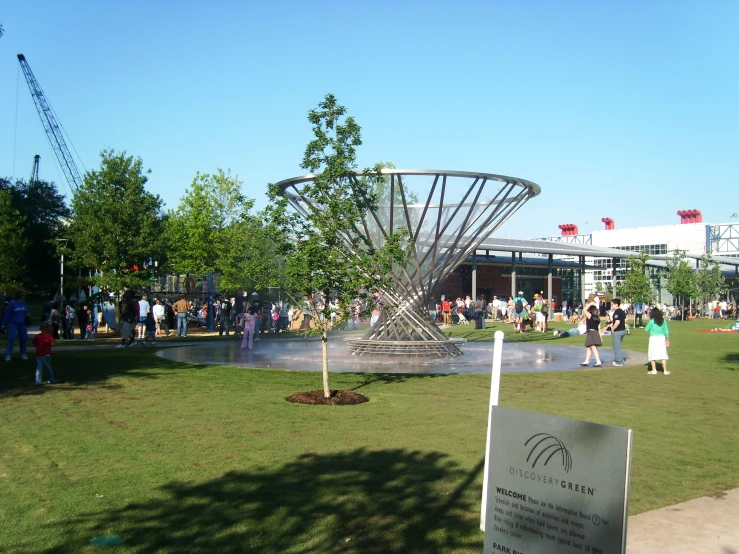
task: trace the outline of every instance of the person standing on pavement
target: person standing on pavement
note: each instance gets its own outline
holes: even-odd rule
[[[231,311],[232,307],[229,299],[224,297],[220,300],[219,307],[219,320],[220,318],[219,336],[223,334],[225,328],[225,336],[229,336],[231,316]]]
[[[180,337],[187,337],[188,318],[187,320],[188,312],[188,306],[184,295],[181,295],[178,301],[174,303],[173,309],[177,318],[177,335]]]
[[[580,364],[582,366],[589,366],[589,362],[592,354],[596,362],[594,367],[603,367],[599,356],[598,347],[602,345],[602,332],[600,328],[600,319],[599,310],[595,302],[591,302],[586,307],[584,313],[586,320],[586,356],[585,361]]]
[[[146,321],[148,313],[151,311],[151,307],[148,301],[148,297],[144,294],[141,299],[138,303],[139,311],[137,323],[138,333],[138,340],[145,340],[146,328]]]
[[[611,299],[611,305],[614,311],[611,317],[611,323],[605,327],[611,330],[612,336],[612,342],[614,353],[614,360],[613,365],[619,367],[624,365],[624,360],[622,350],[622,343],[626,333],[626,315],[623,309],[621,309],[621,300],[617,298]]]
[[[30,318],[30,312],[25,302],[25,291],[19,287],[15,292],[14,299],[8,305],[3,314],[0,324],[0,328],[7,333],[6,355],[5,360],[7,362],[11,361],[11,357],[14,347],[14,341],[16,336],[18,337],[21,357],[22,360],[27,360],[27,328]]]
[[[133,336],[133,332],[137,322],[139,310],[138,303],[135,299],[133,291],[127,290],[124,294],[119,306],[119,311],[121,327],[121,343],[115,348],[122,348],[127,346],[131,347],[136,346]]]

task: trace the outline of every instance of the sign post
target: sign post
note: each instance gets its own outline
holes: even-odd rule
[[[490,463],[489,454],[491,442],[491,423],[492,407],[498,405],[500,388],[502,353],[504,335],[503,331],[496,331],[494,334],[494,345],[490,400],[488,414],[488,423],[486,443],[484,469],[480,529],[485,532],[487,490]]]

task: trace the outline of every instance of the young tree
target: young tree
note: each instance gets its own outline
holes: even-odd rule
[[[269,188],[270,207],[268,211],[273,229],[277,231],[276,239],[286,256],[286,281],[297,296],[304,298],[322,342],[324,397],[330,397],[327,342],[331,319],[327,306],[330,300],[336,302],[339,320],[349,315],[351,303],[382,287],[388,278],[394,263],[403,263],[405,256],[400,235],[394,235],[379,249],[374,248],[369,238],[360,231],[363,217],[377,207],[377,198],[373,191],[373,178],[382,179],[378,171],[365,170],[363,180],[356,177],[356,148],[361,144],[360,127],[351,116],[343,119],[347,111],[329,93],[316,109],[310,111],[308,118],[313,127],[314,138],[307,146],[301,168],[316,174],[313,180],[303,184],[301,191],[305,212],[301,215],[289,211],[287,200],[280,188],[271,184]]]
[[[699,261],[699,267],[696,276],[696,284],[701,300],[703,308],[705,311],[708,301],[718,297],[720,293],[726,290],[726,281],[722,274],[720,264],[712,259],[711,254],[709,253],[703,255]]]
[[[69,229],[69,237],[74,245],[73,258],[76,263],[84,267],[97,269],[100,273],[92,279],[104,290],[119,292],[125,288],[133,288],[146,285],[152,276],[159,272],[158,264],[164,257],[162,237],[162,202],[159,196],[149,193],[145,188],[148,179],[141,159],[111,150],[103,150],[100,169],[87,172],[82,185],[72,195],[72,222]]]
[[[23,233],[24,217],[13,207],[12,198],[12,192],[8,190],[0,190],[0,236],[4,237],[0,245],[0,292],[11,293],[13,289],[21,284],[24,272],[24,258],[27,242]]]
[[[618,295],[623,299],[633,304],[640,303],[651,303],[654,297],[652,284],[648,274],[647,263],[650,258],[647,252],[643,250],[638,257],[628,259],[628,267],[622,282],[617,285]]]
[[[699,295],[696,283],[696,275],[691,266],[685,258],[685,252],[677,249],[673,251],[673,257],[667,260],[667,279],[666,288],[674,298],[678,298],[682,308],[684,304],[684,300],[696,297]],[[684,310],[681,309],[682,318],[684,319]]]

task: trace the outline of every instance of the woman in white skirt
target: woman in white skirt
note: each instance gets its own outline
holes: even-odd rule
[[[661,361],[664,373],[664,375],[671,375],[667,368],[667,362],[668,358],[667,349],[670,345],[669,340],[669,330],[668,325],[661,311],[655,307],[650,311],[650,319],[644,330],[649,333],[648,360],[651,364],[651,370],[649,374],[656,375],[658,372],[656,368],[656,361]]]

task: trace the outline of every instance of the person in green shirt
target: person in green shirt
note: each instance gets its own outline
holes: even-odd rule
[[[649,332],[648,360],[651,364],[652,369],[649,373],[653,375],[657,375],[656,361],[661,361],[665,376],[670,375],[670,371],[667,370],[667,361],[668,357],[667,350],[669,346],[669,330],[668,325],[661,311],[655,307],[650,311],[650,319],[645,328],[645,332]]]

